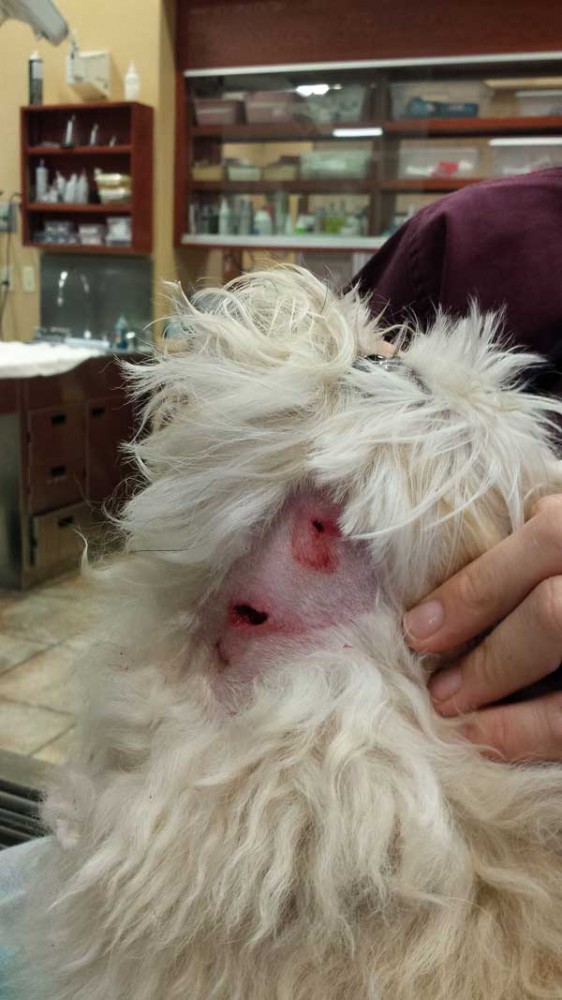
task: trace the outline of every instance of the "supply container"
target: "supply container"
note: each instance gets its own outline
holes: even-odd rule
[[[246,117],[249,124],[274,123],[294,121],[302,103],[302,98],[294,91],[260,91],[247,94],[245,100]]]
[[[28,64],[28,101],[29,105],[42,105],[43,101],[43,61],[38,52],[34,52],[29,59]]]
[[[78,235],[79,243],[83,245],[96,246],[104,244],[106,228],[104,224],[97,223],[78,224]]]
[[[275,181],[296,180],[299,175],[299,157],[283,156],[276,161],[263,167],[262,170],[262,176],[264,180]]]
[[[99,189],[98,194],[99,194],[101,205],[110,205],[116,203],[124,202],[129,203],[131,198],[131,191],[130,187],[123,187],[121,188],[117,188]]]
[[[495,145],[492,140],[492,173],[497,176],[509,176],[526,173],[547,167],[562,165],[562,145],[549,142],[547,138],[542,139],[537,136],[538,141],[522,141],[518,146],[513,139],[513,144],[505,145]]]
[[[562,115],[562,89],[547,89],[543,90],[522,90],[516,91],[515,95],[518,103],[518,111],[521,116],[551,116]]]
[[[312,95],[304,98],[302,106],[298,111],[298,117],[304,117],[318,124],[337,122],[357,122],[366,116],[368,87],[360,84],[343,85],[338,88],[331,87],[324,95]]]
[[[114,216],[109,216],[106,220],[107,229],[106,236],[106,245],[129,246],[131,243],[132,230],[130,217]]]
[[[43,231],[37,234],[35,241],[48,244],[75,244],[77,240],[75,225],[71,221],[46,220]]]
[[[194,105],[196,123],[202,126],[225,125],[231,125],[241,122],[243,118],[243,101],[235,99],[195,98]]]
[[[131,201],[131,175],[123,173],[113,172],[114,173],[104,172],[97,169],[94,172],[94,178],[101,204],[111,204],[115,202]]]
[[[480,81],[443,81],[431,80],[405,83],[394,83],[390,84],[391,100],[391,115],[392,119],[411,118],[475,117],[484,114],[488,91]]]
[[[208,181],[221,181],[223,174],[223,167],[221,163],[196,162],[193,166],[192,171],[193,180]]]
[[[228,181],[258,181],[261,177],[261,169],[259,166],[243,162],[227,161],[226,168]]]
[[[477,175],[479,164],[479,151],[477,147],[452,147],[421,142],[416,144],[412,143],[408,145],[401,143],[399,151],[398,166],[398,176],[402,178],[419,179],[425,178],[468,177]]]
[[[360,179],[365,177],[368,173],[371,160],[371,150],[318,150],[301,154],[300,161],[301,179],[330,179],[341,178]]]
[[[41,160],[35,171],[35,200],[38,202],[42,202],[47,200],[47,196],[49,184],[49,174],[43,160]]]

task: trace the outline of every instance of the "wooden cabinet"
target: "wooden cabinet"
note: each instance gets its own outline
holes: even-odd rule
[[[132,438],[134,427],[132,407],[113,395],[99,398],[88,402],[85,410],[87,495],[91,501],[99,503],[109,498],[120,484],[129,467],[128,459],[121,449],[121,445]],[[115,444],[119,442],[117,453]]]
[[[29,494],[30,512],[35,513],[54,509],[81,499],[85,494],[85,418],[84,407],[79,405],[61,406],[39,411],[28,411],[27,418]]]
[[[132,437],[134,429],[133,407],[128,400],[118,361],[103,357],[89,359],[70,372],[50,377],[0,381],[0,583],[0,587],[26,587],[78,565],[83,545],[81,534],[92,540],[104,525],[104,507],[131,470],[129,460],[122,450],[123,444]],[[119,489],[119,500],[123,499],[126,491]]]
[[[152,249],[153,156],[153,108],[136,102],[98,102],[25,107],[21,109],[22,243],[46,250],[112,254],[150,253]],[[49,185],[60,175],[67,180],[74,175],[87,177],[89,195],[86,203],[47,202],[39,199],[36,182],[36,169],[42,164],[47,169]],[[124,191],[119,200],[101,203],[94,173],[96,169],[114,177],[114,192]],[[123,220],[130,231],[130,241],[112,242],[118,234],[112,219]],[[74,119],[72,145],[64,145],[65,130],[70,119]],[[96,128],[96,145],[88,145],[93,132]],[[83,243],[83,239],[99,239],[98,243]],[[125,179],[122,186],[118,180],[119,175]],[[86,235],[85,226],[91,231]]]

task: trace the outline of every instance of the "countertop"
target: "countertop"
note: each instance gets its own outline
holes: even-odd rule
[[[89,358],[119,355],[123,357],[137,352],[125,352],[89,345],[86,340],[83,346],[70,346],[66,344],[42,342],[0,341],[0,379],[21,378],[55,375],[70,371]]]

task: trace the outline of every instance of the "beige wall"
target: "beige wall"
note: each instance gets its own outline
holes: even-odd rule
[[[173,279],[176,275],[173,239],[174,62],[173,57],[174,21],[174,0],[96,0],[92,4],[82,0],[57,0],[58,7],[72,28],[77,31],[81,48],[85,50],[107,49],[112,55],[112,100],[123,100],[123,80],[131,58],[135,63],[141,78],[141,101],[153,106],[155,110],[154,269],[155,277],[155,316],[165,311],[161,290],[161,279]],[[67,41],[55,48],[44,41],[37,43],[30,28],[16,21],[7,21],[0,29],[0,187],[3,199],[20,190],[19,107],[27,102],[27,60],[34,49],[38,49],[44,61],[44,103],[80,101],[76,92],[65,85],[65,61],[69,48]],[[39,322],[39,293],[23,293],[21,286],[21,269],[23,265],[33,264],[38,285],[38,251],[22,247],[19,232],[12,240],[11,252],[16,288],[8,295],[3,328],[5,339],[28,339]],[[5,260],[7,236],[0,234],[0,264]]]

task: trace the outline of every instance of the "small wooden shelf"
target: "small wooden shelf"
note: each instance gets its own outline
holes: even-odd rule
[[[242,236],[235,235],[229,236],[220,235],[192,234],[186,233],[181,238],[181,245],[186,246],[192,246],[212,248],[258,248],[292,250],[296,251],[315,250],[320,252],[335,251],[362,251],[379,249],[386,241],[386,237],[345,237],[337,236],[331,237],[298,235],[290,236],[275,235],[267,236],[258,236],[254,235]]]
[[[481,182],[484,178],[477,177],[473,178],[432,178],[399,179],[401,178],[385,180],[380,183],[380,190],[387,192],[448,193],[457,191],[469,185]]]
[[[52,146],[28,146],[25,151],[29,156],[82,156],[97,155],[101,156],[110,155],[130,155],[132,151],[132,146],[127,144],[108,146],[76,146],[72,147]]]
[[[344,192],[352,194],[370,193],[373,189],[375,182],[363,179],[339,178],[334,180],[320,179],[316,180],[266,181],[188,181],[188,188],[193,192],[241,193],[263,193],[281,191],[298,194],[315,193],[333,193]]]
[[[382,128],[382,123],[370,121],[338,122],[322,124],[302,120],[298,121],[277,123],[192,126],[190,133],[193,139],[203,138],[237,142],[287,141],[293,139],[297,141],[315,141],[323,139],[334,139],[334,129],[365,129]],[[371,136],[365,137],[350,137],[345,141],[369,141],[376,137]]]
[[[74,214],[78,213],[95,214],[130,214],[132,211],[132,206],[130,202],[115,202],[108,205],[97,204],[43,203],[32,203],[27,205],[27,211],[34,213]]]
[[[139,251],[130,246],[85,245],[79,244],[50,244],[37,242],[27,244],[43,251],[55,251],[61,253],[104,254],[115,255],[138,255],[143,253],[143,251]]]
[[[21,108],[21,140],[22,244],[46,251],[57,250],[66,253],[121,254],[149,254],[152,250],[153,154],[153,108],[138,102],[115,102],[105,101],[26,107]],[[42,159],[48,173],[48,183],[52,184],[58,171],[67,179],[74,174],[86,174],[91,198],[96,190],[94,169],[102,165],[106,171],[125,173],[131,177],[131,195],[124,201],[101,204],[39,202],[35,200],[36,172]],[[87,221],[105,223],[110,215],[130,218],[131,246],[87,246],[77,243],[56,244],[43,242],[44,230],[50,230],[57,239],[54,223],[68,222],[74,233],[79,224]],[[78,145],[67,147],[60,145],[71,115],[75,121],[74,135]],[[107,143],[114,138],[115,145],[85,145],[95,124],[99,127],[100,143]]]
[[[403,119],[385,122],[384,133],[390,136],[416,136],[425,137],[454,136],[473,137],[493,135],[501,136],[552,133],[550,134],[562,133],[562,116],[530,117],[462,118],[440,119]]]

